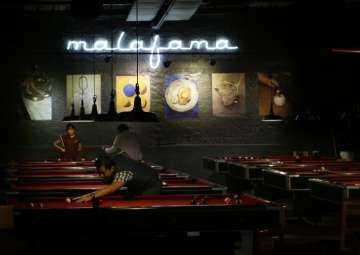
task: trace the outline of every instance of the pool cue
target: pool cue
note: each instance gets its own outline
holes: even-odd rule
[[[82,198],[83,197],[84,197],[89,194],[85,194],[80,196],[69,198],[72,200],[70,201],[75,201]]]
[[[64,151],[65,149],[65,145],[61,134],[60,136],[61,141],[62,143]]]
[[[81,199],[83,197],[85,197],[89,195],[90,194],[95,194],[95,192],[91,192],[93,193],[88,193],[83,195],[71,198],[70,197],[71,201],[75,201]]]
[[[336,159],[337,158],[339,157],[337,152],[337,148],[335,135],[333,135],[332,138],[332,143],[333,151]]]

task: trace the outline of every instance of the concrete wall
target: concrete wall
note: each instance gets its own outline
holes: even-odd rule
[[[162,67],[155,71],[148,68],[147,55],[140,56],[140,73],[151,75],[151,110],[158,115],[161,121],[153,124],[130,123],[131,128],[138,134],[142,142],[146,159],[184,170],[200,176],[207,176],[207,172],[201,170],[201,157],[209,155],[242,154],[272,154],[289,153],[293,150],[308,150],[319,149],[325,154],[332,154],[332,136],[334,132],[334,126],[316,122],[300,125],[291,121],[280,123],[263,123],[258,115],[258,97],[259,85],[256,80],[256,71],[287,71],[292,73],[293,80],[288,99],[294,104],[294,112],[312,106],[321,111],[326,111],[333,106],[334,99],[338,98],[339,104],[349,100],[345,97],[352,94],[331,87],[341,81],[344,90],[349,91],[352,86],[345,77],[354,77],[356,72],[344,74],[338,67],[342,65],[333,66],[331,57],[324,53],[326,39],[317,34],[317,29],[306,23],[307,31],[297,23],[296,16],[291,17],[291,13],[280,13],[280,9],[272,13],[262,10],[257,13],[250,11],[240,17],[218,17],[208,22],[204,19],[176,24],[167,23],[160,32],[165,38],[180,37],[186,41],[200,35],[212,41],[223,34],[240,46],[240,53],[231,55],[189,55],[167,54],[162,58],[173,61],[169,68]],[[4,69],[7,73],[4,79],[2,107],[7,125],[3,126],[3,158],[44,158],[56,156],[51,148],[56,136],[62,133],[65,125],[61,120],[66,114],[66,74],[79,73],[92,73],[95,59],[95,68],[102,78],[102,108],[106,112],[108,108],[111,82],[118,75],[135,75],[135,55],[117,55],[113,57],[113,74],[111,70],[111,63],[105,63],[104,59],[106,55],[99,54],[95,56],[86,54],[65,54],[64,49],[65,39],[74,37],[91,38],[97,35],[110,36],[111,29],[116,32],[124,30],[134,35],[134,28],[120,20],[100,19],[93,21],[81,21],[62,16],[40,15],[25,16],[24,30],[8,35],[15,43],[10,49],[6,59],[8,65]],[[177,73],[199,73],[200,113],[199,118],[191,119],[168,120],[164,118],[164,75]],[[20,109],[18,88],[24,76],[30,73],[34,64],[38,65],[41,72],[53,81],[53,103],[52,107],[53,121],[25,121]],[[215,72],[227,73],[238,72],[246,72],[246,113],[237,117],[212,117],[211,90],[211,74]],[[118,123],[83,123],[77,125],[87,156],[98,156],[100,145],[111,143]],[[151,37],[151,31],[145,27],[140,27],[141,33]],[[217,62],[215,66],[209,66],[209,58],[214,56]],[[285,17],[291,20],[287,23],[282,21]]]

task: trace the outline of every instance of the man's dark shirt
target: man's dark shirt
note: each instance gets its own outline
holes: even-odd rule
[[[121,181],[128,189],[129,194],[133,195],[144,194],[160,194],[161,184],[157,170],[153,169],[150,167],[138,161],[133,160],[125,156],[121,155],[118,155],[113,158],[115,162],[115,172],[113,182]]]

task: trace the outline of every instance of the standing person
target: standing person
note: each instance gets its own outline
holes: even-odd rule
[[[142,160],[142,156],[141,147],[137,137],[134,133],[130,132],[129,129],[128,125],[124,124],[120,124],[117,129],[118,129],[118,133],[115,138],[112,145],[110,146],[103,146],[104,151],[108,154],[122,154],[134,160]]]
[[[54,146],[61,154],[61,158],[65,160],[73,161],[77,161],[81,160],[81,156],[82,146],[80,141],[77,135],[75,126],[72,124],[67,124],[66,129],[66,134],[64,135],[60,135],[58,139],[54,142]]]

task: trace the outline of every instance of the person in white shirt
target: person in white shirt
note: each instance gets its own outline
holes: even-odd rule
[[[119,133],[115,138],[112,145],[110,146],[103,146],[104,151],[108,154],[121,154],[126,156],[134,160],[142,160],[142,156],[141,147],[137,137],[134,133],[130,132],[129,129],[128,125],[124,124],[120,124],[117,129]]]

